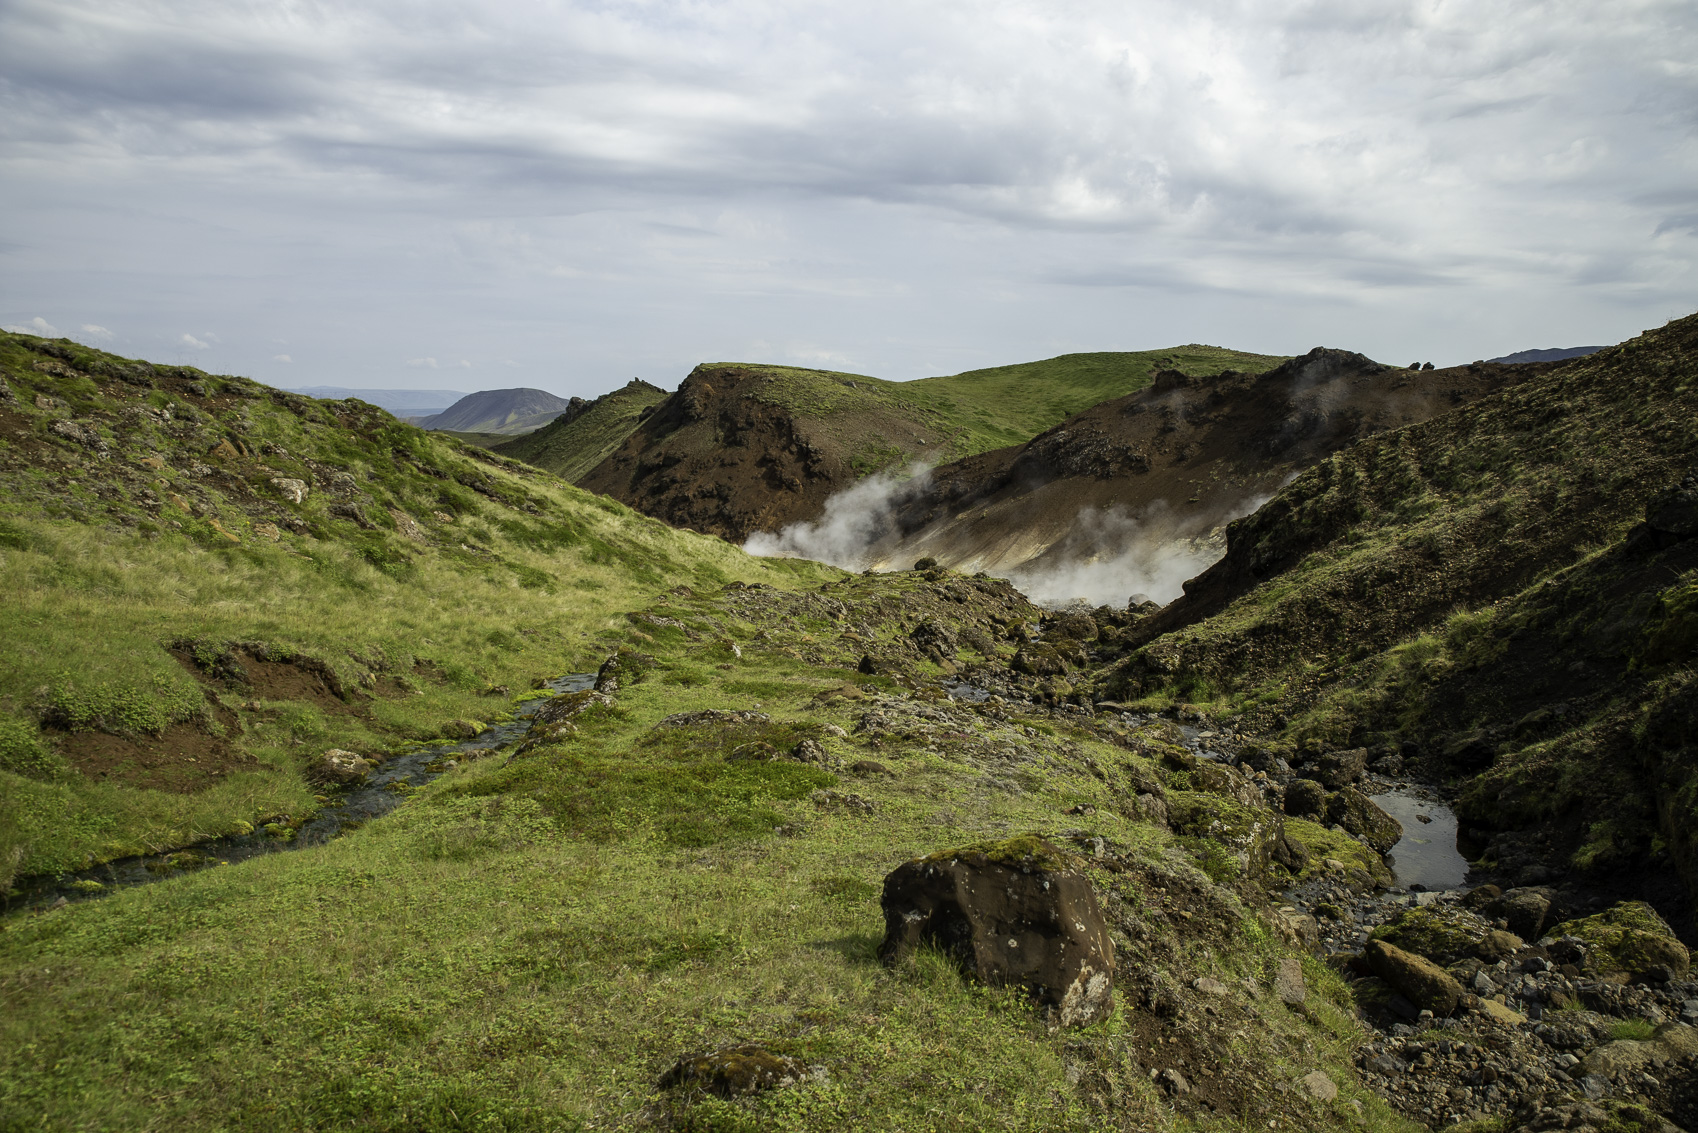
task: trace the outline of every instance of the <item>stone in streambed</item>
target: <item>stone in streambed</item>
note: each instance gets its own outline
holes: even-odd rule
[[[1001,842],[985,843],[945,851],[905,863],[885,878],[882,902],[887,931],[877,953],[885,965],[894,965],[924,942],[952,955],[970,973],[986,984],[1024,986],[1060,1026],[1083,1026],[1105,1019],[1113,1008],[1113,946],[1092,886],[1056,847],[1033,835]]]
[[[1369,940],[1364,954],[1371,970],[1420,1009],[1432,1011],[1436,1017],[1453,1014],[1465,993],[1460,983],[1436,964],[1426,958],[1399,948],[1382,940]]]
[[[364,780],[374,767],[370,761],[356,753],[340,749],[328,749],[322,753],[311,770],[311,777],[319,782],[332,785],[350,785]]]
[[[1340,826],[1348,833],[1362,837],[1377,853],[1384,854],[1390,851],[1401,838],[1403,833],[1401,825],[1363,793],[1353,787],[1345,786],[1327,802],[1326,820]]]

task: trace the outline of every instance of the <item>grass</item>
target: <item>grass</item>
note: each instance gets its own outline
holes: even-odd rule
[[[550,471],[570,482],[577,483],[616,449],[638,425],[643,411],[658,404],[666,398],[666,392],[641,380],[634,380],[625,386],[599,397],[584,411],[569,421],[558,420],[533,433],[517,438],[506,438],[493,448],[504,455]]]

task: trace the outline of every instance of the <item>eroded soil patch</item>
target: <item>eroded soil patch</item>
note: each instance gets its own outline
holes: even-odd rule
[[[231,773],[254,768],[256,760],[236,749],[227,739],[212,734],[196,722],[172,724],[158,737],[127,738],[98,732],[60,733],[56,746],[72,766],[91,780],[120,783],[126,786],[190,794],[210,788]]]

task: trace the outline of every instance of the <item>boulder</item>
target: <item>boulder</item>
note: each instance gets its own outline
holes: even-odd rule
[[[1042,644],[1029,644],[1018,650],[1010,662],[1010,668],[1025,675],[1041,677],[1065,675],[1069,670],[1068,664],[1054,647]]]
[[[474,739],[485,730],[485,726],[480,722],[465,718],[461,718],[445,722],[441,728],[441,735],[449,739],[464,741]]]
[[[843,760],[832,754],[817,741],[812,739],[803,739],[792,748],[789,754],[791,758],[799,762],[809,763],[828,770],[839,770],[843,765]]]
[[[1353,787],[1345,786],[1327,802],[1326,821],[1339,825],[1351,834],[1360,836],[1377,852],[1383,855],[1391,850],[1401,838],[1403,833],[1401,825],[1364,794]]]
[[[1302,1007],[1306,1001],[1307,991],[1301,961],[1290,957],[1277,961],[1273,982],[1273,990],[1277,998],[1289,1007]]]
[[[1300,1083],[1309,1096],[1317,1101],[1325,1103],[1335,1100],[1338,1095],[1338,1087],[1329,1076],[1322,1071],[1316,1070],[1300,1079]]]
[[[281,477],[271,478],[270,483],[284,499],[293,504],[300,504],[304,502],[309,490],[308,486],[305,481],[298,479]]]
[[[1551,931],[1553,937],[1576,937],[1585,949],[1583,972],[1594,977],[1625,975],[1634,979],[1685,973],[1690,965],[1689,952],[1653,908],[1641,901],[1625,901],[1597,915],[1566,922]]]
[[[1368,758],[1367,748],[1328,752],[1321,757],[1317,777],[1324,786],[1331,790],[1337,790],[1361,780],[1366,770]]]
[[[920,623],[910,632],[910,638],[921,654],[937,662],[953,657],[958,649],[956,635],[945,626],[938,622],[929,620]]]
[[[1429,1010],[1439,1017],[1451,1015],[1461,1002],[1464,991],[1459,982],[1436,964],[1424,957],[1377,939],[1369,941],[1363,954],[1372,972],[1420,1009]]]
[[[1485,910],[1489,916],[1506,920],[1511,932],[1530,940],[1538,939],[1552,919],[1555,891],[1546,887],[1528,887],[1510,890],[1486,904]]]
[[[985,984],[1023,986],[1060,1026],[1083,1026],[1105,1019],[1113,1008],[1113,945],[1091,882],[1072,868],[1061,850],[1034,835],[1001,842],[984,843],[944,851],[902,864],[885,878],[882,901],[887,931],[877,953],[884,964],[894,965],[924,943],[953,956],[963,968]]]
[[[737,1044],[705,1054],[682,1057],[658,1082],[662,1090],[682,1086],[693,1087],[726,1099],[796,1084],[806,1078],[806,1069],[798,1060],[775,1054],[755,1044]]]
[[[1505,942],[1491,939],[1492,925],[1477,914],[1456,905],[1433,903],[1403,910],[1397,917],[1373,930],[1376,938],[1440,964],[1452,964],[1471,956],[1496,963]]]
[[[1290,784],[1286,789],[1284,795],[1284,812],[1295,817],[1318,820],[1324,816],[1327,803],[1327,794],[1325,789],[1320,783],[1313,780],[1299,779]]]
[[[1090,614],[1069,612],[1056,615],[1045,623],[1045,634],[1054,638],[1063,638],[1080,642],[1089,642],[1098,640],[1101,632],[1097,622]]]
[[[341,749],[328,749],[322,753],[312,768],[312,777],[319,782],[334,785],[350,785],[364,780],[373,768],[373,764],[359,754]]]

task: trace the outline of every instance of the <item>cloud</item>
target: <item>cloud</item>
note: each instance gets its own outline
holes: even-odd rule
[[[407,367],[420,368],[435,369],[439,368],[437,360],[433,357],[420,357],[418,358],[409,359],[406,363]]]
[[[9,332],[27,334],[43,337],[56,338],[61,336],[60,331],[40,316],[35,316],[27,324],[15,325],[6,325],[3,329]]]
[[[763,337],[806,343],[835,366],[917,377],[939,360],[986,364],[1066,350],[1165,345],[1171,335],[1269,348],[1328,341],[1389,355],[1492,356],[1570,328],[1584,342],[1622,336],[1689,299],[1698,246],[1692,219],[1698,30],[1682,0],[1625,0],[1621,5],[1305,0],[1081,0],[1056,7],[1004,0],[599,3],[355,0],[339,5],[122,4],[117,0],[16,0],[0,7],[0,125],[7,213],[33,241],[8,250],[9,267],[53,302],[103,287],[147,326],[175,325],[181,309],[216,312],[232,341],[266,341],[279,294],[325,354],[376,370],[405,354],[420,325],[461,328],[442,356],[513,357],[538,370],[605,373],[677,367]],[[169,284],[142,294],[122,282],[169,260]],[[109,272],[72,271],[97,251]]]
[[[278,354],[273,356],[273,361],[284,363],[292,363],[293,361],[292,357],[288,354]]]
[[[95,324],[82,324],[80,328],[83,333],[99,340],[109,340],[114,337],[113,332],[106,328]]]
[[[194,336],[188,333],[183,333],[178,340],[179,345],[195,349],[202,350],[210,348],[210,343]]]

